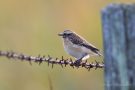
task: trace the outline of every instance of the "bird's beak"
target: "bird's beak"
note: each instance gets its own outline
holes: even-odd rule
[[[63,36],[63,33],[59,33],[58,36]]]

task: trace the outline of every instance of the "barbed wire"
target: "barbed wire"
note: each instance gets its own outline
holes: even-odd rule
[[[94,69],[100,68],[104,68],[104,63],[102,63],[104,62],[100,63],[96,61],[94,62],[96,63],[91,63],[87,62],[87,60],[84,62],[79,63],[81,64],[75,64],[73,60],[71,58],[69,59],[64,59],[62,55],[61,59],[51,57],[50,55],[46,56],[42,56],[38,55],[39,56],[34,56],[26,55],[22,53],[18,53],[11,51],[0,51],[0,58],[2,56],[6,57],[10,59],[10,58],[15,59],[16,59],[20,60],[25,61],[23,60],[31,62],[30,63],[30,65],[32,61],[37,63],[40,64],[44,62],[47,62],[49,67],[50,63],[53,69],[54,64],[62,65],[61,66],[62,68],[67,66],[67,65],[72,67],[75,68],[73,67],[79,68],[83,67],[89,71],[91,68],[96,68]]]

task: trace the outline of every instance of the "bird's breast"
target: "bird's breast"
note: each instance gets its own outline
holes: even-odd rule
[[[86,54],[87,54],[86,50],[84,51],[82,47],[72,43],[72,42],[67,39],[65,39],[64,42],[64,48],[67,53],[74,57],[78,59],[82,57]]]
[[[65,39],[64,42],[64,47],[66,51],[72,50],[73,51],[80,52],[81,48],[78,46],[74,44],[70,41],[67,39]]]

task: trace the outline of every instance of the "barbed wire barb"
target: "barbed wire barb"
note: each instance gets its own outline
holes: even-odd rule
[[[91,68],[95,68],[95,70],[98,68],[104,68],[104,62],[100,63],[95,60],[95,63],[91,62],[93,63],[89,63],[87,60],[84,62],[82,62],[78,65],[76,65],[75,61],[72,61],[74,60],[70,58],[68,59],[64,59],[63,55],[61,58],[62,59],[56,58],[54,58],[49,55],[47,56],[43,55],[42,57],[41,55],[35,56],[26,55],[22,53],[18,53],[11,51],[1,51],[0,49],[0,57],[7,57],[8,59],[12,59],[24,61],[28,61],[30,64],[31,66],[32,64],[32,62],[38,63],[39,65],[44,62],[47,62],[48,63],[48,67],[51,63],[51,67],[54,68],[54,65],[59,64],[57,65],[61,65],[62,69],[64,64],[65,68],[67,66],[71,66],[72,68],[76,67],[77,68],[84,68],[88,70],[89,72]]]

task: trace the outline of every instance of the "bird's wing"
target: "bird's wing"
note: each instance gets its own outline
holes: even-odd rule
[[[101,56],[100,51],[99,53],[99,49],[96,48],[96,47],[89,43],[83,38],[78,36],[79,35],[71,34],[73,35],[69,37],[71,38],[69,38],[72,43],[75,44],[82,46],[84,46],[84,47],[89,49],[97,54]]]

